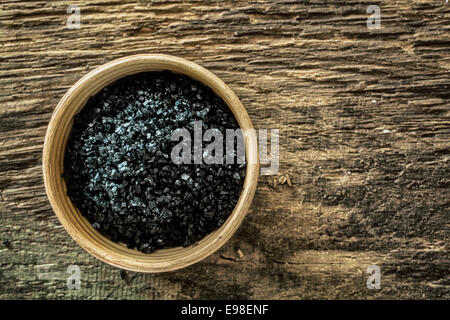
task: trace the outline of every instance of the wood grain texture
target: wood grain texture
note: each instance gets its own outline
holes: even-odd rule
[[[290,299],[333,298],[450,298],[449,254],[450,56],[450,4],[444,0],[358,1],[147,1],[95,0],[91,1],[3,1],[0,5],[0,224],[2,240],[10,239],[11,245],[0,248],[0,298],[170,299],[175,298],[286,298]],[[245,106],[256,128],[280,129],[280,174],[289,174],[293,186],[273,184],[273,177],[261,177],[250,213],[237,233],[223,249],[206,260],[183,270],[160,275],[125,274],[94,259],[76,245],[60,225],[50,207],[43,186],[41,162],[45,131],[53,109],[69,87],[90,70],[113,59],[137,53],[166,53],[191,60],[212,71],[228,84]],[[379,264],[382,274],[382,290],[368,290],[365,286],[367,265]],[[66,26],[68,4],[81,6],[82,29],[69,30]],[[368,30],[366,10],[371,3],[381,7],[381,30]],[[68,290],[66,267],[73,264],[81,267],[81,290]]]

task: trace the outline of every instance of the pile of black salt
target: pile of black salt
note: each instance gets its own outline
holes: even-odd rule
[[[164,72],[148,72],[122,78],[90,98],[81,112],[75,116],[72,132],[65,151],[64,174],[70,199],[95,228],[112,240],[147,253],[163,247],[186,246],[202,238],[222,225],[235,207],[241,191],[245,174],[245,165],[236,163],[225,164],[176,164],[171,161],[171,150],[178,142],[171,141],[171,133],[178,128],[187,128],[192,135],[195,122],[202,121],[203,132],[211,127],[220,130],[225,138],[225,130],[239,128],[235,118],[223,101],[204,85],[185,76]]]

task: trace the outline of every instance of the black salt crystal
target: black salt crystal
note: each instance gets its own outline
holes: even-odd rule
[[[75,116],[73,130],[66,148],[63,175],[66,180],[68,196],[95,228],[114,241],[123,242],[129,247],[148,253],[160,248],[191,244],[202,238],[222,225],[234,208],[240,195],[245,175],[245,166],[238,164],[226,165],[214,165],[198,164],[176,165],[171,161],[170,153],[177,142],[170,141],[171,133],[178,128],[188,128],[192,138],[194,121],[203,121],[203,131],[212,128],[218,128],[225,138],[225,129],[235,129],[239,127],[229,108],[210,89],[187,77],[165,72],[150,72],[125,77],[100,91],[96,96],[90,98],[81,112]],[[203,142],[203,148],[209,143]]]

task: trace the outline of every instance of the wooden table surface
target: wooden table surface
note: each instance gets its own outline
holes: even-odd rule
[[[0,261],[0,298],[125,298],[129,299],[218,298],[273,299],[394,298],[450,298],[449,254],[450,58],[450,4],[446,0],[350,1],[143,1],[102,0],[84,1],[5,1],[0,4],[0,189],[1,236]],[[219,251],[200,263],[179,271],[163,274],[140,274],[121,271],[96,260],[80,248],[63,229],[49,205],[42,181],[42,148],[48,122],[55,107],[68,88],[89,71],[113,59],[137,53],[166,53],[192,60],[218,75],[238,94],[257,128],[280,129],[280,176],[289,175],[293,185],[273,185],[274,176],[261,176],[249,215],[233,238]],[[378,264],[381,271],[381,290],[370,290],[366,287],[367,267]],[[81,10],[81,29],[68,29],[68,5],[78,5]],[[373,4],[381,8],[381,29],[369,29],[367,8]],[[79,266],[81,286],[80,290],[68,290],[69,265]]]

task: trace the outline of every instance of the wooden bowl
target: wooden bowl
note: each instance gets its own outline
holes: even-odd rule
[[[235,232],[243,220],[249,208],[256,188],[259,171],[259,160],[257,142],[251,121],[245,109],[236,95],[223,81],[207,70],[192,62],[169,55],[135,55],[113,61],[101,66],[89,73],[72,86],[59,103],[54,112],[49,124],[45,139],[43,154],[43,172],[46,191],[52,207],[61,223],[74,240],[83,248],[97,258],[111,265],[125,269],[140,272],[164,272],[178,269],[188,266],[205,258],[220,248]],[[242,191],[234,210],[222,226],[199,241],[187,247],[178,247],[158,250],[152,253],[147,254],[131,249],[120,243],[113,242],[94,229],[88,221],[73,204],[66,194],[66,182],[62,177],[65,147],[73,124],[73,118],[85,105],[89,97],[94,95],[106,86],[125,76],[142,72],[168,70],[176,73],[185,74],[211,88],[228,106],[235,116],[244,134],[247,163],[246,168],[246,175]]]

